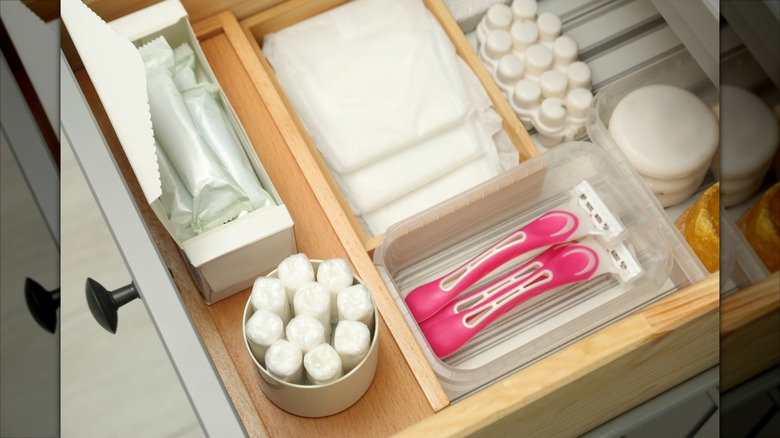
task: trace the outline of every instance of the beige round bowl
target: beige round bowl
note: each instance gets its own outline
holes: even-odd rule
[[[379,353],[378,345],[379,329],[379,315],[374,304],[374,326],[372,330],[372,338],[368,353],[355,368],[336,381],[325,385],[309,385],[293,384],[282,381],[273,376],[259,363],[250,350],[245,331],[246,323],[251,316],[252,312],[250,300],[248,298],[244,311],[242,328],[244,342],[247,352],[259,370],[261,377],[261,389],[272,402],[283,410],[296,415],[307,417],[322,417],[334,414],[346,409],[359,400],[369,387],[375,375]],[[310,260],[316,272],[321,260]],[[353,284],[365,284],[355,275]],[[278,276],[275,270],[267,276],[272,277]]]

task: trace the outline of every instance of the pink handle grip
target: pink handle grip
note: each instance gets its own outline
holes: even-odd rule
[[[600,259],[598,253],[586,245],[574,244],[566,247],[530,275],[525,276],[517,282],[513,282],[492,294],[490,299],[463,312],[437,318],[423,329],[423,333],[435,354],[440,358],[444,358],[459,350],[478,333],[518,305],[542,293],[561,286],[590,279],[598,270]]]
[[[405,301],[416,321],[421,322],[429,318],[490,272],[516,257],[539,248],[571,240],[573,235],[579,227],[579,219],[575,214],[565,210],[551,210],[503,239],[479,254],[462,266],[438,279],[417,287],[406,296]]]
[[[453,315],[463,313],[473,308],[480,306],[496,297],[500,292],[515,287],[520,284],[528,277],[544,267],[544,264],[548,262],[563,251],[568,245],[568,243],[562,243],[551,247],[540,254],[509,273],[488,285],[458,298],[450,302],[435,314],[419,324],[420,328],[424,331],[432,324],[440,319]]]

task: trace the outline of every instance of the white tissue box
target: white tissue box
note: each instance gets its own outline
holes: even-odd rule
[[[265,171],[234,111],[220,86],[219,98],[252,166],[262,185],[278,205],[260,208],[228,223],[182,242],[176,241],[189,264],[190,270],[207,303],[211,304],[250,287],[256,278],[271,271],[286,257],[296,252],[292,218]],[[145,74],[139,72],[137,81],[130,81],[124,90],[111,83],[101,83],[100,76],[92,74],[90,70],[101,69],[101,51],[127,51],[126,42],[111,34],[109,29],[97,29],[86,25],[89,17],[77,17],[84,20],[86,26],[69,26],[70,33],[85,32],[102,46],[99,50],[88,50],[80,54],[98,92],[147,199],[160,220],[174,239],[169,223],[160,203],[160,175],[156,164],[154,147],[151,140],[142,135],[126,136],[119,135],[119,131],[137,127],[137,118],[150,117],[148,113],[128,115],[127,111],[121,111],[104,98],[105,93],[146,93]],[[162,35],[174,48],[185,41],[192,47],[206,80],[219,85],[201,49],[189,22],[186,11],[178,0],[166,0],[113,21],[109,25],[120,35],[138,46]],[[139,53],[138,60],[128,59],[127,71],[135,71],[142,62]]]

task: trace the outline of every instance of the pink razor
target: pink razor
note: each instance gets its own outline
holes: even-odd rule
[[[520,304],[542,293],[561,286],[586,281],[607,273],[615,274],[620,283],[627,283],[641,275],[642,269],[626,245],[619,243],[611,248],[607,248],[594,238],[589,237],[580,242],[554,246],[528,262],[516,270],[493,283],[453,302],[420,326],[433,351],[440,359],[455,353],[477,334],[495,321]]]
[[[612,214],[587,181],[583,181],[571,190],[571,199],[564,208],[548,211],[528,224],[504,238],[455,270],[435,280],[417,287],[406,296],[405,301],[416,321],[423,322],[479,281],[486,275],[515,258],[534,250],[560,243],[581,239],[590,235],[599,236],[606,245],[624,237],[625,229],[616,216]]]

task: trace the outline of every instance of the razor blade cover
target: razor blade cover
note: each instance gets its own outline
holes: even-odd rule
[[[479,290],[451,302],[432,317],[420,324],[422,331],[433,351],[441,359],[456,352],[475,336],[499,318],[522,303],[545,292],[567,285],[584,282],[606,274],[611,274],[622,284],[629,283],[642,275],[643,270],[627,246],[621,243],[606,248],[597,238],[589,237],[580,242],[561,244],[550,248],[512,272]]]
[[[587,181],[583,181],[570,190],[570,199],[564,206],[546,212],[526,225],[505,237],[458,268],[437,279],[417,287],[406,296],[405,301],[416,321],[423,322],[482,279],[491,272],[508,262],[529,252],[560,243],[572,241],[595,235],[606,245],[624,238],[626,231],[624,226],[610,210]]]

